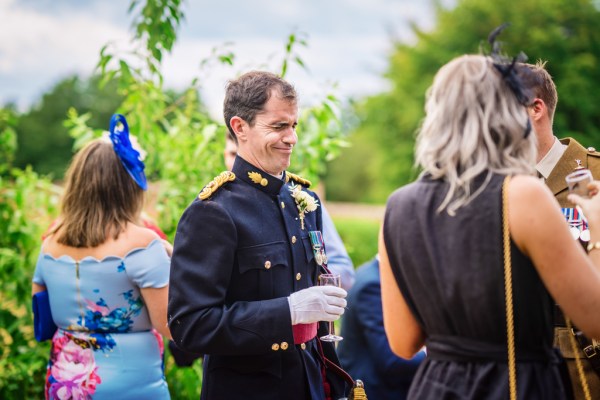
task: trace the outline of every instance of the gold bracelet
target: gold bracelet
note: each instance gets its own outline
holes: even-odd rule
[[[600,241],[597,241],[592,243],[590,242],[587,246],[587,251],[589,254],[592,250],[596,249],[600,249]]]

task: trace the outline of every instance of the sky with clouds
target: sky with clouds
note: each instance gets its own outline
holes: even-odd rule
[[[359,97],[385,90],[387,82],[382,78],[393,40],[409,42],[413,39],[408,25],[413,22],[426,29],[434,23],[431,1],[406,0],[226,0],[214,1],[186,0],[183,6],[185,19],[178,32],[178,39],[171,54],[164,59],[163,70],[166,87],[184,88],[196,77],[201,77],[201,93],[212,115],[219,116],[226,81],[244,71],[255,68],[266,68],[277,72],[283,56],[283,49],[287,36],[294,31],[305,33],[309,46],[296,49],[309,70],[292,66],[287,77],[296,87],[304,104],[322,97],[334,83],[341,97]],[[61,79],[73,74],[89,77],[98,61],[101,47],[110,42],[124,49],[130,44],[132,15],[127,14],[128,0],[0,0],[0,104],[15,102],[22,111],[30,106]],[[227,48],[236,54],[234,67],[214,66],[200,70],[201,60],[208,58],[215,47]],[[451,0],[442,3],[451,5]]]

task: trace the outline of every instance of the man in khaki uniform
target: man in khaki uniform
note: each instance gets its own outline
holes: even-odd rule
[[[563,208],[570,208],[574,205],[567,200],[568,190],[565,177],[579,166],[590,169],[595,179],[600,179],[600,152],[593,147],[585,148],[572,138],[557,139],[552,130],[553,117],[557,102],[557,94],[555,85],[551,77],[544,67],[545,63],[539,63],[535,65],[528,65],[537,77],[535,84],[535,100],[528,110],[538,141],[538,155],[536,169]],[[589,387],[592,399],[600,398],[600,341],[582,336],[579,331],[575,329],[578,334],[576,338],[577,349]],[[571,331],[566,328],[562,312],[556,306],[555,319],[555,332],[554,345],[560,349],[567,363],[573,387],[573,391],[576,399],[585,399],[581,381],[575,363],[575,354],[570,343]],[[597,365],[596,371],[592,365]]]

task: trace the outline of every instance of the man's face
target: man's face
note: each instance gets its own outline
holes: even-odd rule
[[[253,165],[272,175],[280,175],[289,165],[293,147],[297,142],[297,136],[295,130],[297,124],[298,114],[297,104],[280,98],[277,91],[273,91],[263,110],[256,115],[253,126],[243,121],[243,134],[238,136],[238,151],[241,157]]]
[[[233,140],[228,137],[227,136],[224,152],[224,159],[225,165],[228,170],[232,170],[236,155],[237,155],[237,145]]]

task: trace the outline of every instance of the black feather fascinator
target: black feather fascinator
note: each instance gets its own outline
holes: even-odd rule
[[[494,67],[499,71],[504,81],[509,87],[515,95],[520,104],[524,106],[530,106],[535,97],[532,84],[535,78],[533,73],[527,66],[523,65],[527,60],[527,55],[521,52],[512,59],[502,54],[501,49],[501,42],[497,41],[497,38],[504,29],[509,26],[509,23],[504,23],[492,31],[488,37],[488,41],[491,47],[491,54],[488,55],[492,58]]]
[[[491,47],[491,52],[490,56],[494,66],[500,73],[504,81],[515,95],[519,103],[526,107],[531,105],[535,99],[534,86],[536,79],[535,74],[524,64],[527,60],[527,55],[521,51],[519,54],[511,59],[501,53],[501,42],[497,41],[497,38],[504,29],[509,26],[509,23],[504,23],[492,31],[488,37],[488,42]],[[525,130],[524,137],[527,138],[531,131],[531,122],[528,118]]]

